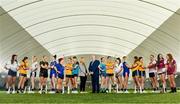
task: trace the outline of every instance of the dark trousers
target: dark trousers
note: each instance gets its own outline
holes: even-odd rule
[[[80,76],[80,91],[85,91],[86,84],[87,76]]]
[[[99,82],[99,75],[93,75],[92,78],[92,93],[97,93],[95,92],[99,93],[100,89]]]

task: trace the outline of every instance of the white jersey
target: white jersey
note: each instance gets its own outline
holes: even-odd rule
[[[118,64],[115,65],[115,73],[117,73],[123,68],[123,64],[121,62],[118,66]],[[123,72],[122,70],[121,73]]]
[[[150,68],[149,69],[149,73],[152,73],[157,72],[156,69],[156,61],[154,59],[154,61],[149,64],[151,64],[155,65]]]
[[[18,66],[19,68],[19,63],[15,61],[12,65],[11,62],[12,61],[8,61],[5,66],[6,68],[15,72],[17,72]]]
[[[35,72],[38,68],[38,62],[34,62],[31,66],[32,68],[32,72]]]

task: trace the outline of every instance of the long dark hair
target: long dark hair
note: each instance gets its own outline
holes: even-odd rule
[[[13,53],[11,60],[11,64],[14,64],[14,62],[17,62],[17,59],[14,58],[18,55],[14,54]]]
[[[111,57],[112,56],[107,56],[107,59],[110,59]]]
[[[136,56],[134,56],[134,65],[138,60],[139,62],[139,58]]]
[[[160,57],[162,54],[158,54],[157,59],[157,65],[159,65],[161,60]]]
[[[139,57],[139,62],[142,58],[143,60],[143,57]]]
[[[119,61],[118,65],[120,65],[121,61],[121,59],[119,58],[117,58],[115,59]]]
[[[61,61],[65,59],[61,58],[60,58],[58,59],[59,63],[60,65],[61,63]]]
[[[101,63],[103,61],[104,57],[101,57]]]
[[[24,57],[22,61],[23,62],[25,63],[25,59],[26,61],[28,59],[28,57]]]
[[[73,56],[73,59],[76,59],[77,62],[75,64],[79,65],[79,64],[78,60],[76,56]]]
[[[56,60],[57,59],[57,55],[55,55],[52,57]]]

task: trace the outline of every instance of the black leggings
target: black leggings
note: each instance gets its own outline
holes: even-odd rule
[[[86,82],[87,78],[87,76],[80,76],[80,91],[85,91]]]

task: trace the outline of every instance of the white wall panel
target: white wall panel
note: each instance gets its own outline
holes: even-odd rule
[[[5,14],[0,16],[0,73],[4,71],[3,67],[6,62],[10,60],[12,54],[17,54],[18,56],[18,60],[21,61],[24,56],[28,56],[31,60],[31,56],[36,55],[40,58],[43,55],[50,55],[50,53],[44,48],[33,38],[31,36],[28,32],[24,31],[18,31],[23,29],[12,17],[7,14]],[[3,14],[5,12],[1,7],[0,10]],[[30,59],[30,63],[31,61]],[[15,34],[16,33],[18,34]]]
[[[159,29],[164,31],[165,33],[160,32],[156,30],[143,42],[135,49],[128,55],[131,58],[129,59],[132,63],[133,57],[133,56],[138,55],[136,56],[141,56],[145,57],[145,61],[147,65],[149,58],[149,57],[152,53],[153,54],[157,56],[158,53],[162,53],[164,56],[165,58],[167,53],[172,53],[174,57],[177,62],[178,66],[178,71],[180,71],[180,15],[176,14],[174,14],[157,29]],[[151,52],[147,50],[142,49],[141,47],[146,47],[151,50],[153,51]],[[158,42],[159,44],[156,43],[152,41],[152,39]],[[138,54],[134,52],[138,52],[137,51],[142,53],[143,54]],[[180,9],[176,12],[179,13],[180,13]]]

